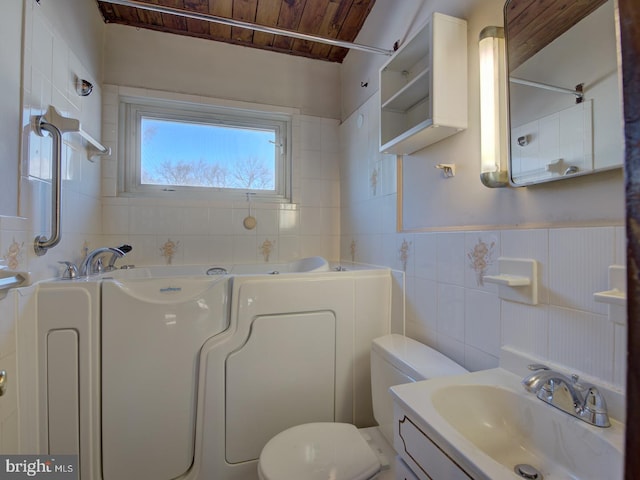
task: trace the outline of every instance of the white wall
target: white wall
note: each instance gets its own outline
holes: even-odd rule
[[[313,60],[218,42],[163,33],[113,24],[106,27],[104,82],[110,84],[186,93],[229,100],[234,100],[300,109],[300,114],[340,119],[340,91],[339,64]]]
[[[518,189],[487,189],[479,181],[479,97],[477,37],[483,26],[502,25],[502,0],[408,2],[400,9],[393,0],[377,0],[361,36],[378,47],[420,25],[432,10],[460,16],[468,21],[469,129],[403,159],[408,188],[405,184],[405,232],[396,232],[397,211],[396,158],[378,153],[379,100],[376,90],[365,98],[356,96],[360,80],[371,75],[371,67],[381,63],[380,58],[352,52],[346,57],[343,73],[343,111],[346,115],[340,131],[343,160],[341,167],[341,251],[343,260],[386,265],[406,271],[406,333],[437,348],[473,371],[498,365],[503,346],[593,377],[619,389],[624,387],[626,327],[610,322],[606,308],[591,299],[594,292],[608,289],[607,266],[625,263],[623,217],[624,194],[621,170],[548,185]],[[479,265],[486,263],[486,273],[496,272],[499,256],[534,258],[540,263],[542,296],[536,307],[501,300],[494,285],[478,283]],[[438,163],[455,163],[458,168],[455,178],[447,179],[433,166]],[[363,122],[359,129],[357,119],[362,114]],[[352,105],[355,97],[362,103]]]

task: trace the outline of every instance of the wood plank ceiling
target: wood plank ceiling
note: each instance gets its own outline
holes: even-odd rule
[[[353,42],[376,0],[140,0],[141,2],[223,17],[310,34],[321,37]],[[105,22],[120,24],[229,43],[333,62],[341,63],[348,52],[346,48],[236,27],[136,8],[108,3],[98,0],[98,6]]]
[[[608,0],[560,0],[556,1],[534,0],[510,0],[505,7],[506,25],[506,36],[509,46],[508,62],[510,71],[512,71],[574,25],[604,4]]]

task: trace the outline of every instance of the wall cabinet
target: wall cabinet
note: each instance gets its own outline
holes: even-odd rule
[[[433,13],[429,21],[395,52],[393,56],[380,70],[381,107],[380,132],[380,151],[399,155],[410,154],[467,128],[467,21],[438,13]]]

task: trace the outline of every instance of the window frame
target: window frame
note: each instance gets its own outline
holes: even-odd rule
[[[119,103],[119,143],[118,196],[241,201],[247,201],[247,193],[251,193],[251,201],[264,202],[291,203],[292,175],[291,144],[292,117],[288,114],[252,109],[145,97],[121,96]],[[274,130],[276,137],[275,143],[281,148],[276,150],[274,182],[275,190],[228,188],[221,187],[153,185],[141,183],[141,117],[163,120],[244,128],[253,128]]]

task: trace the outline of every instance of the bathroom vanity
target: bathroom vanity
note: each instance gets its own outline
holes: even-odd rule
[[[520,376],[501,368],[441,378],[392,387],[391,391],[395,401],[394,418],[395,426],[394,447],[419,480],[512,480],[519,477],[540,480],[564,479],[623,479],[624,425],[612,418],[610,427],[604,428],[595,427],[541,401],[522,387]]]

